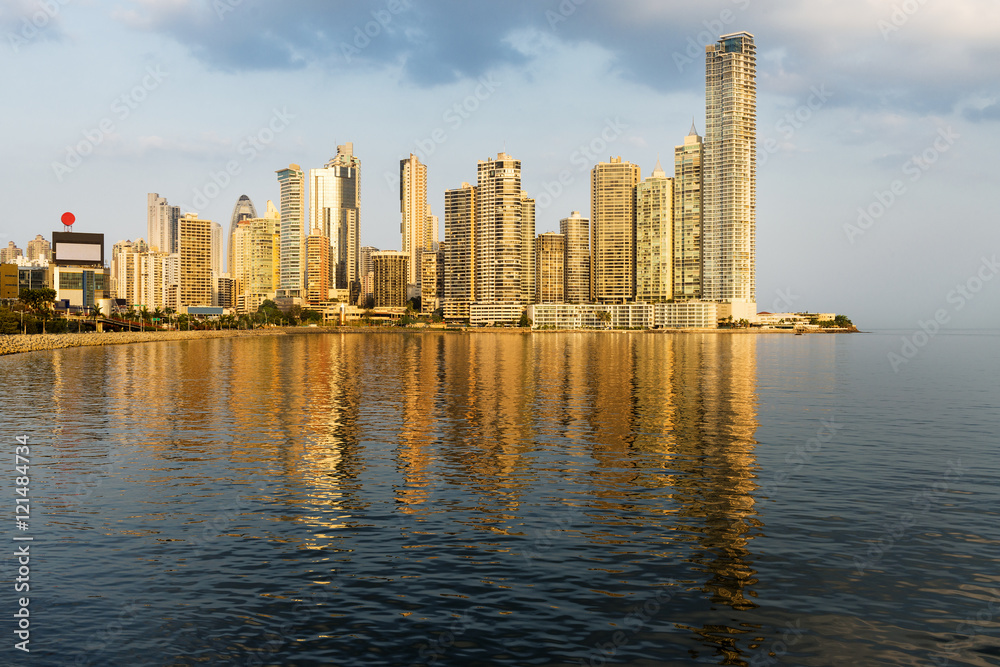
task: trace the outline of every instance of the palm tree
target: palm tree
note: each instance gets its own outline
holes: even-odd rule
[[[158,322],[157,328],[159,328],[159,321],[162,320],[164,314],[160,307],[156,307],[153,312],[152,317]]]

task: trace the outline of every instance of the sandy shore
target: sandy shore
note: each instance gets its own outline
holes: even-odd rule
[[[147,342],[263,335],[285,335],[284,331],[274,328],[246,330],[161,331],[145,332],[117,332],[69,334],[5,335],[0,336],[0,356],[22,352],[48,350],[84,346],[95,346]]]

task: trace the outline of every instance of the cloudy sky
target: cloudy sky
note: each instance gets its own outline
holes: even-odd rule
[[[538,200],[537,232],[550,231],[572,210],[589,211],[588,168],[614,154],[639,164],[644,178],[660,158],[670,173],[673,151],[694,122],[704,132],[704,46],[726,32],[754,33],[758,50],[758,300],[760,310],[814,310],[844,312],[864,327],[912,330],[944,310],[947,329],[1000,327],[999,227],[994,205],[1000,149],[1000,4],[992,0],[724,0],[507,0],[493,3],[452,0],[301,1],[221,0],[2,0],[0,10],[5,215],[0,222],[0,244],[13,239],[21,248],[38,232],[50,236],[64,210],[76,213],[78,231],[105,232],[107,243],[145,236],[145,193],[156,192],[183,208],[227,225],[234,203],[245,192],[262,211],[267,199],[279,199],[275,171],[293,162],[307,169],[322,166],[342,143],[352,142],[362,162],[362,244],[399,249],[398,161],[414,151],[428,166],[430,203],[443,222],[443,191],[475,180],[476,162],[504,150],[522,161],[523,188]]]

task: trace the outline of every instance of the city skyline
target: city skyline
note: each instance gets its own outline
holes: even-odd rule
[[[155,192],[224,226],[238,197],[245,193],[258,205],[278,198],[272,172],[290,163],[320,168],[338,145],[350,140],[365,161],[362,245],[398,248],[398,161],[414,152],[428,168],[429,204],[440,215],[446,191],[470,180],[468,162],[505,150],[523,162],[523,190],[537,199],[536,232],[554,231],[571,210],[588,211],[589,167],[617,154],[649,173],[659,157],[669,175],[669,156],[692,122],[704,133],[704,48],[723,34],[745,30],[755,35],[758,49],[758,302],[760,310],[820,308],[843,311],[872,326],[912,327],[946,304],[947,293],[973,276],[986,250],[1000,245],[1000,232],[983,222],[988,164],[997,147],[997,65],[981,54],[1000,9],[988,3],[963,1],[894,16],[891,5],[847,2],[832,7],[789,1],[767,8],[744,2],[573,3],[565,16],[557,3],[511,3],[503,8],[471,6],[456,12],[412,3],[360,48],[353,40],[387,4],[283,11],[248,0],[219,13],[208,3],[110,6],[65,4],[33,38],[11,45],[0,66],[12,84],[6,181],[15,193],[10,215],[47,237],[63,211],[76,212],[80,231],[103,231],[108,241],[141,236],[145,193]],[[952,327],[987,326],[1000,318],[1000,294],[990,288],[955,316]],[[21,37],[22,21],[39,7],[27,1],[0,17],[4,34]],[[30,238],[8,222],[0,230],[22,247]],[[264,43],[249,39],[262,19],[273,33]],[[336,104],[342,90],[352,90],[351,105]],[[837,279],[816,270],[817,254]],[[946,218],[954,227],[944,236],[936,230]],[[90,152],[74,159],[66,147]]]

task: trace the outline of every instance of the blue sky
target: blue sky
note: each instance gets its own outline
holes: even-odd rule
[[[704,131],[704,47],[723,32],[753,32],[758,47],[758,308],[844,312],[864,327],[914,330],[943,309],[950,328],[1000,327],[1000,277],[990,259],[1000,251],[1000,231],[990,199],[1000,145],[1000,5],[990,0],[884,2],[872,0],[722,0],[710,2],[562,0],[485,2],[186,0],[3,0],[0,16],[5,202],[0,241],[22,246],[38,232],[49,237],[64,210],[76,213],[78,231],[105,232],[107,243],[145,236],[145,193],[152,192],[226,226],[237,197],[247,193],[261,211],[267,199],[278,200],[275,171],[293,162],[307,169],[321,166],[350,140],[362,162],[362,244],[399,249],[398,161],[413,151],[428,165],[430,204],[443,221],[443,191],[475,180],[476,162],[504,150],[522,160],[524,190],[539,200],[537,232],[553,230],[572,210],[589,211],[588,168],[614,154],[639,164],[644,178],[660,156],[667,170],[692,121]]]

